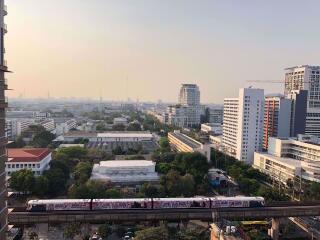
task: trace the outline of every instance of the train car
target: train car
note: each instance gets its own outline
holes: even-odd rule
[[[93,199],[92,202],[92,210],[98,210],[117,209],[143,209],[141,208],[148,209],[152,209],[152,200],[151,198],[148,198],[144,199]]]
[[[211,208],[223,208],[228,207],[232,208],[251,207],[261,207],[265,205],[264,198],[260,197],[249,197],[238,196],[234,197],[218,197],[210,198],[211,200]]]
[[[210,199],[208,198],[202,197],[204,198],[154,198],[153,201],[153,209],[157,209],[174,208],[210,208]]]
[[[47,211],[70,211],[75,210],[73,211],[82,210],[90,210],[91,208],[91,199],[54,199],[50,200],[32,200],[28,201],[27,208],[28,211],[36,212]]]

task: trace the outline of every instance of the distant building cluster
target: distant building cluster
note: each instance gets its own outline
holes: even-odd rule
[[[58,135],[64,134],[77,127],[77,123],[75,119],[65,118],[53,118],[49,112],[29,111],[23,111],[21,110],[17,111],[11,110],[13,111],[7,111],[7,114],[5,126],[6,137],[10,140],[14,140],[18,137],[32,125],[36,125],[44,127],[48,131]]]

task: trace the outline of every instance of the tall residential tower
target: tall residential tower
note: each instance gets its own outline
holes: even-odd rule
[[[286,69],[285,78],[285,94],[288,95],[293,90],[308,90],[308,98],[306,122],[306,126],[305,133],[308,134],[318,136],[320,137],[320,66],[300,65],[302,66],[297,66]]]
[[[240,89],[238,98],[228,98],[224,100],[223,132],[223,142],[225,153],[251,165],[253,163],[254,153],[256,151],[261,151],[262,147],[263,133],[264,105],[264,89],[244,88],[245,89]]]

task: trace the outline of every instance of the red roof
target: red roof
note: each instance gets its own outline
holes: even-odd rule
[[[15,149],[7,149],[8,157],[8,161],[11,162],[39,162],[42,160],[51,153],[49,149],[47,148],[19,148]]]

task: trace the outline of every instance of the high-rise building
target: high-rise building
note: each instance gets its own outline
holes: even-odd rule
[[[285,77],[285,94],[287,95],[293,90],[308,90],[308,100],[306,122],[306,126],[305,133],[317,136],[320,136],[320,66],[299,65],[301,66],[297,66],[285,69],[286,70]]]
[[[264,115],[264,122],[263,145],[263,149],[267,151],[268,145],[268,141],[269,137],[290,137],[290,131],[291,109],[291,100],[283,97],[285,96],[265,96]]]
[[[5,129],[5,110],[7,106],[7,101],[5,95],[5,91],[8,87],[5,77],[5,72],[8,72],[7,64],[4,58],[4,36],[7,31],[6,23],[5,25],[4,21],[4,17],[7,13],[7,9],[5,3],[4,5],[4,0],[0,0],[0,24],[1,28],[0,41],[0,97],[0,153],[0,197],[0,239],[6,239],[5,233],[7,228],[7,213],[6,198],[7,194],[6,187],[6,182],[5,163],[7,159],[6,154],[6,147],[7,141]]]
[[[262,150],[263,130],[264,106],[264,89],[245,88],[239,90],[239,98],[228,98],[224,100],[223,132],[223,144],[225,153],[249,164],[253,163],[254,152]]]
[[[209,123],[220,124],[222,125],[223,121],[223,107],[221,106],[222,107],[218,106],[220,107],[212,107],[208,108],[208,117],[207,115],[208,121]]]
[[[290,131],[290,135],[291,137],[295,137],[299,134],[305,134],[306,130],[306,125],[307,107],[308,91],[306,90],[292,90],[287,96],[287,98],[291,100],[291,110]]]
[[[195,84],[182,84],[180,91],[179,98],[179,104],[183,105],[184,106],[199,106],[200,104],[200,92],[199,87]]]
[[[182,84],[179,95],[179,104],[170,106],[167,108],[168,122],[170,124],[181,127],[192,127],[199,126],[201,121],[201,116],[204,112],[204,106],[200,105],[200,94],[199,87],[194,84]]]

